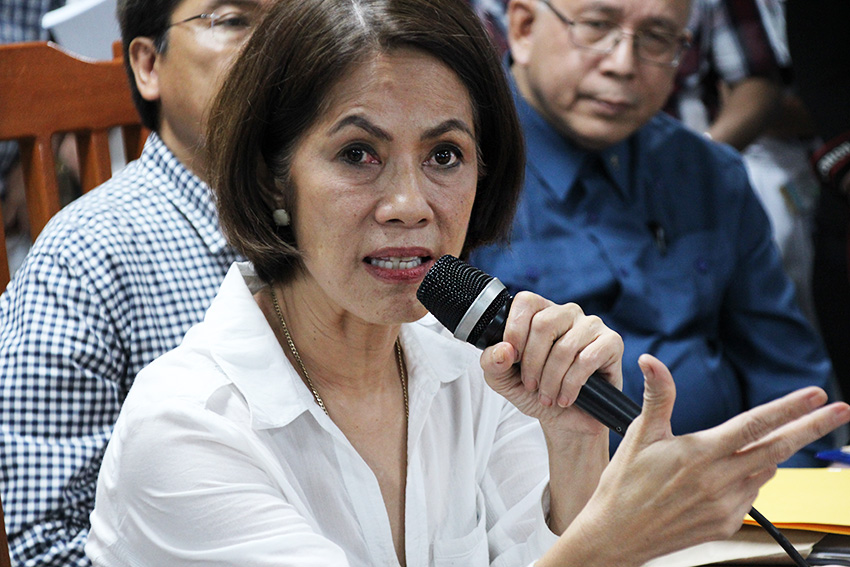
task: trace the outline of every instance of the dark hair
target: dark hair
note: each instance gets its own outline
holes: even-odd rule
[[[151,130],[157,131],[159,124],[159,103],[143,99],[137,87],[129,55],[129,44],[137,37],[149,37],[154,38],[158,46],[161,46],[173,12],[183,0],[118,0],[117,14],[121,31],[124,64],[129,80],[133,100],[144,125]]]
[[[291,228],[277,228],[271,214],[281,201],[290,209],[294,201],[289,172],[291,158],[301,137],[319,117],[329,91],[351,67],[376,54],[399,48],[412,48],[433,56],[451,68],[468,90],[472,103],[482,172],[478,184],[462,256],[477,246],[507,238],[524,172],[523,139],[510,91],[497,53],[481,23],[467,3],[460,0],[303,0],[275,2],[248,40],[212,107],[207,138],[211,186],[215,189],[221,226],[231,245],[253,263],[259,276],[269,282],[286,281],[302,263]]]

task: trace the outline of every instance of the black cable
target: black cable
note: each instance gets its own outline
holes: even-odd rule
[[[767,519],[753,507],[750,511],[749,514],[762,528],[766,530],[771,537],[781,546],[798,567],[809,567],[809,565],[787,538]]]

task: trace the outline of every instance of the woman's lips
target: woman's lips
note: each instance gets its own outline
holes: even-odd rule
[[[369,272],[380,279],[395,282],[415,282],[421,280],[433,264],[433,256],[423,250],[414,252],[406,251],[401,253],[380,251],[373,255],[363,258]]]

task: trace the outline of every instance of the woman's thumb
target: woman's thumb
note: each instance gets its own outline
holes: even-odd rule
[[[670,422],[675,401],[675,385],[671,373],[663,363],[651,355],[644,354],[639,358],[638,363],[644,376],[644,386],[643,403],[641,417],[641,427],[644,436],[649,441],[653,441],[671,436],[671,429]]]
[[[503,341],[484,350],[481,356],[480,362],[487,382],[496,392],[503,393],[507,389],[515,385],[515,375],[517,371],[512,365],[517,361],[518,355],[516,349],[509,343]]]

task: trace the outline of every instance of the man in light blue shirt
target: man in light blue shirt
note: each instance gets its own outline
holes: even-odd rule
[[[674,434],[714,427],[732,415],[806,385],[828,386],[831,369],[820,341],[796,307],[793,286],[784,274],[766,216],[750,185],[738,153],[692,132],[660,111],[671,90],[676,67],[687,43],[688,0],[513,0],[509,7],[510,69],[528,150],[525,188],[514,224],[511,246],[479,250],[471,262],[501,279],[513,292],[526,288],[558,302],[573,301],[620,333],[625,341],[624,392],[637,401],[642,397],[643,381],[636,359],[646,351],[666,362],[677,380],[678,395],[673,417]],[[828,443],[824,441],[794,456],[787,465],[816,466],[814,452]]]

